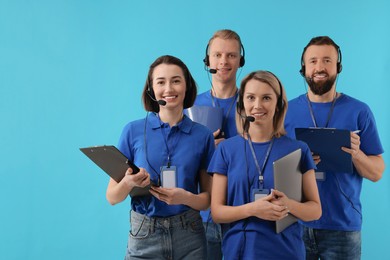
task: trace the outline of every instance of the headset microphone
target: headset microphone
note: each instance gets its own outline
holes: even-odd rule
[[[255,121],[255,117],[251,116],[245,116],[243,115],[237,110],[238,113],[241,118],[248,122],[253,122]]]
[[[247,116],[243,118],[246,118],[244,119],[250,122],[254,122],[255,120],[256,119],[252,116]]]
[[[152,95],[150,92],[150,90],[149,88],[146,92],[151,99],[159,104],[159,105],[164,106],[166,105],[166,101],[162,100],[156,100]]]
[[[204,66],[204,69],[211,74],[216,74],[218,70],[217,69],[209,68],[206,66]]]
[[[162,100],[158,100],[157,103],[162,106],[165,106],[166,105],[166,101]]]
[[[241,118],[244,119],[244,123],[242,127],[243,127],[243,131],[247,133],[248,133],[250,123],[255,121],[255,118],[252,116],[244,116],[240,113],[238,113]]]

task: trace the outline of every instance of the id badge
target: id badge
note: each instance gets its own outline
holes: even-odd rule
[[[268,189],[252,189],[252,196],[251,200],[252,202],[257,200],[258,199],[268,196],[270,194],[270,190]]]
[[[164,188],[173,188],[177,187],[177,181],[176,166],[169,166],[171,167],[166,166],[162,166],[160,170],[161,172],[161,186]]]
[[[319,181],[325,181],[326,177],[326,173],[325,172],[321,172],[317,171],[315,173],[316,180]]]

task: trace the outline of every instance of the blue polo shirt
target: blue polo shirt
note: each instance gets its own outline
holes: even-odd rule
[[[362,186],[362,178],[354,168],[353,174],[340,172],[326,172],[325,179],[317,181],[322,207],[322,216],[318,221],[304,222],[305,225],[311,228],[346,231],[360,231],[362,224],[362,208],[360,197]],[[378,155],[384,153],[379,137],[374,117],[369,107],[364,103],[347,95],[343,94],[336,101],[328,125],[329,128],[345,129],[351,131],[360,130],[360,149],[367,155]],[[306,95],[302,95],[290,101],[289,101],[285,124],[286,131],[290,137],[295,138],[295,128],[300,127],[315,127],[311,116]],[[311,104],[315,119],[319,127],[325,127],[332,104],[332,102],[324,103],[318,103],[312,102]]]
[[[261,219],[254,217],[244,219],[228,224],[222,224],[223,232],[223,242],[222,244],[223,254],[226,259],[304,259],[305,251],[302,239],[302,229],[300,224],[296,223],[292,225],[279,234],[275,233],[275,222]],[[251,202],[251,189],[259,187],[258,178],[258,172],[247,140],[238,135],[219,144],[207,171],[227,176],[227,179],[226,204],[230,206],[239,206]],[[300,166],[303,173],[311,169],[315,169],[315,165],[308,147],[305,143],[283,136],[279,138],[275,138],[269,157],[264,169],[264,188],[269,189],[274,188],[273,166],[273,162],[290,153],[300,148],[302,151]],[[270,142],[253,143],[253,147],[260,165],[262,164]]]
[[[146,118],[128,123],[124,128],[121,135],[118,146],[119,150],[138,166],[144,168],[151,176],[151,182],[158,183],[160,176],[160,166],[167,166],[168,158],[168,149],[170,154],[171,165],[176,166],[177,182],[178,187],[182,188],[195,194],[198,194],[200,178],[199,173],[202,169],[206,170],[213,154],[214,150],[214,140],[211,131],[203,125],[193,122],[186,115],[177,125],[170,127],[168,123],[163,123],[155,113],[150,113]],[[151,195],[149,196],[135,197],[131,199],[132,210],[150,217],[167,217],[179,214],[189,209],[189,207],[184,205],[168,205]]]

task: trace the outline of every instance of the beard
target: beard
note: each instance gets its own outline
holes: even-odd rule
[[[330,78],[328,74],[328,78],[326,81],[322,82],[316,82],[311,78],[306,78],[306,81],[309,86],[310,90],[316,95],[318,95],[320,96],[330,91],[335,82],[336,78],[336,76],[331,77]],[[326,72],[321,72],[321,74],[324,74]]]

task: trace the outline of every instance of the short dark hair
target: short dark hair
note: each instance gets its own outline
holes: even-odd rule
[[[304,55],[308,47],[314,45],[332,45],[336,50],[338,54],[338,62],[341,62],[341,56],[340,47],[328,36],[316,36],[318,37],[313,37],[305,47],[304,47],[301,58],[301,65],[304,65]]]
[[[152,80],[154,70],[157,66],[161,64],[176,65],[182,69],[186,84],[186,89],[183,107],[185,109],[193,106],[195,100],[197,95],[197,86],[195,81],[186,65],[178,58],[173,56],[168,55],[164,55],[157,58],[150,66],[147,78],[144,87],[142,95],[142,99],[144,107],[146,111],[155,112],[159,112],[159,104],[151,98],[156,98],[152,87],[153,78]]]

